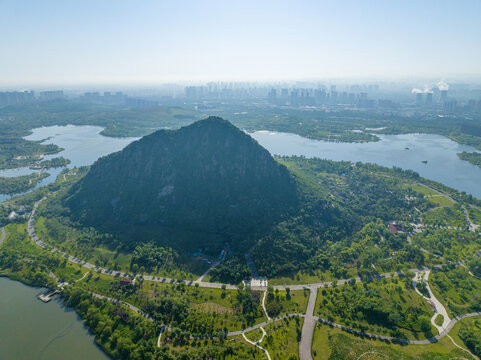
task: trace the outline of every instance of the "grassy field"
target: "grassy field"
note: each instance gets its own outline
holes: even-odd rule
[[[379,340],[373,340],[362,338],[343,332],[339,329],[330,327],[326,325],[319,324],[316,328],[314,333],[312,351],[314,359],[319,360],[386,360],[445,360],[457,358],[460,359],[471,359],[471,357],[454,345],[449,338],[445,337],[436,343],[424,345],[402,345],[390,343]],[[463,341],[454,339],[459,345],[464,346]],[[454,337],[455,329],[450,333]]]
[[[259,341],[262,338],[263,334],[263,333],[261,329],[254,329],[254,330],[247,332],[245,335],[249,340],[255,342]]]
[[[417,184],[408,184],[403,186],[404,188],[413,190],[415,192],[423,194],[426,200],[438,206],[450,206],[454,204],[449,200],[449,199],[435,191],[425,186]]]
[[[274,290],[273,297],[271,300],[269,296],[266,297],[266,301],[265,305],[268,312],[271,317],[286,314],[301,313],[305,313],[309,296],[309,291],[303,290],[290,291],[288,298],[286,291],[282,291]],[[272,308],[277,310],[274,314],[269,310]]]
[[[294,275],[286,277],[280,277],[269,279],[269,285],[275,286],[278,285],[311,284],[332,281],[337,279],[328,271],[322,272],[318,270],[308,271],[301,271]],[[358,276],[356,268],[351,267],[347,269],[346,278],[350,278]]]
[[[444,196],[440,195],[438,196],[434,195],[436,196],[430,196],[426,197],[426,201],[427,200],[438,206],[450,206],[454,204],[448,199]]]
[[[438,195],[438,193],[436,191],[432,190],[429,188],[421,185],[415,184],[411,185],[411,184],[403,186],[406,188],[409,188],[414,191],[422,194],[426,196]]]
[[[475,278],[470,275],[465,267],[460,266],[443,272],[439,270],[432,270],[430,277],[430,286],[434,294],[446,307],[451,317],[476,311],[479,311],[481,295],[481,280]]]
[[[444,320],[444,316],[442,314],[438,314],[435,319],[435,324],[439,326],[441,326],[443,324]]]
[[[297,359],[299,354],[299,344],[301,331],[303,322],[302,318],[297,317],[293,319],[289,319],[271,324],[265,327],[267,335],[261,345],[267,349],[272,359],[288,359],[294,355],[294,359]]]
[[[426,301],[412,289],[410,279],[403,280],[396,278],[379,280],[369,283],[358,283],[354,285],[347,285],[330,288],[319,289],[315,307],[315,314],[323,318],[366,332],[413,339],[423,339],[427,337],[422,329],[418,319],[422,316],[428,320],[433,315],[433,311]],[[432,333],[436,333],[435,329],[431,328]],[[395,330],[394,323],[398,324]],[[427,338],[432,336],[428,333]]]

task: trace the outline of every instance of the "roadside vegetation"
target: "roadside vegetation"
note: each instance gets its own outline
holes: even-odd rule
[[[471,357],[465,352],[454,345],[449,338],[445,337],[434,343],[423,345],[405,345],[397,344],[387,341],[369,339],[358,337],[327,325],[320,324],[315,328],[312,352],[315,359],[324,360],[358,360],[359,358],[373,360],[396,360],[400,359],[407,360],[418,360],[451,359],[456,358],[467,359]],[[456,333],[459,330],[456,326],[452,333]],[[458,340],[457,344],[464,346],[463,342]]]

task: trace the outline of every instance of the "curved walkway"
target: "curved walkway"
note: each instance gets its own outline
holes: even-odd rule
[[[242,335],[245,340],[252,345],[257,347],[263,351],[265,351],[264,352],[269,360],[271,360],[270,354],[269,354],[268,350],[258,344],[261,343],[266,335],[266,333],[262,326],[260,329],[261,329],[263,334],[260,340],[254,342],[248,339],[244,332]]]
[[[151,316],[144,312],[140,309],[129,303],[116,299],[112,298],[102,295],[96,293],[90,292],[94,298],[104,299],[110,302],[123,305],[127,307],[131,310],[153,322],[155,322],[155,321]]]
[[[478,357],[473,354],[467,349],[462,347],[456,343],[450,335],[447,335],[447,336],[455,346],[462,350],[466,352],[476,359],[478,359]]]
[[[263,295],[262,302],[262,307],[267,319],[268,319],[269,322],[271,320],[270,316],[269,316],[265,306],[265,301],[267,294],[267,290],[265,290]]]
[[[431,319],[431,323],[438,331],[439,334],[449,325],[450,319],[446,309],[442,303],[434,296],[429,286],[429,279],[430,270],[428,270],[423,273],[417,273],[413,279],[413,286],[416,292],[422,297],[428,301],[430,305],[434,308],[434,314]],[[424,281],[426,285],[426,288],[429,294],[429,298],[425,296],[418,290],[416,284],[421,281]],[[440,326],[436,324],[435,320],[438,315],[443,315],[443,322]]]

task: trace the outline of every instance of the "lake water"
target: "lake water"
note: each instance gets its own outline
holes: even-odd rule
[[[443,136],[427,134],[385,135],[380,135],[381,141],[368,143],[339,143],[315,140],[309,139],[293,134],[264,131],[258,131],[249,134],[273,154],[284,155],[303,155],[307,157],[319,157],[338,161],[341,160],[369,162],[390,167],[395,166],[416,171],[423,177],[440,182],[481,199],[481,169],[465,161],[460,160],[456,154],[463,151],[473,152],[477,150],[472,147],[458,144]],[[90,165],[100,157],[122,149],[136,138],[113,138],[100,135],[101,127],[91,126],[76,126],[71,125],[45,127],[33,129],[32,134],[25,138],[31,140],[40,140],[45,139],[44,144],[55,144],[65,149],[60,153],[44,157],[47,159],[62,156],[71,160],[70,168],[77,166]],[[27,168],[8,170],[0,171],[0,176],[18,176],[34,172]],[[53,182],[58,174],[63,169],[49,169],[50,176],[42,180],[37,187]],[[0,202],[9,199],[8,195],[0,195]],[[427,160],[426,165],[421,162]]]
[[[56,298],[49,303],[45,304],[36,298],[37,295],[43,293],[45,289],[34,288],[6,278],[0,278],[0,360],[79,360],[83,359],[96,360],[105,360],[109,359],[94,342],[94,337],[90,335],[78,316],[74,311],[63,306],[60,299]]]
[[[273,154],[284,155],[303,155],[307,157],[316,157],[340,161],[340,160],[368,162],[390,167],[395,166],[416,171],[423,177],[437,181],[481,199],[481,168],[459,159],[456,154],[463,151],[474,152],[475,148],[465,145],[461,145],[443,136],[428,134],[380,135],[381,141],[366,143],[340,143],[312,140],[294,134],[258,131],[250,135]],[[427,160],[426,165],[421,162]]]
[[[95,126],[77,126],[70,125],[66,126],[54,126],[37,128],[32,130],[32,134],[24,138],[30,140],[39,141],[45,139],[41,144],[56,144],[65,150],[56,154],[45,156],[45,160],[62,156],[70,160],[69,168],[90,165],[100,157],[122,149],[131,142],[137,139],[132,137],[126,138],[118,138],[106,137],[99,134],[103,128]],[[36,171],[27,168],[0,170],[0,176],[9,177],[25,175],[31,174]],[[64,168],[48,169],[50,176],[43,179],[38,183],[36,188],[51,183]],[[12,197],[5,194],[0,194],[0,203]]]

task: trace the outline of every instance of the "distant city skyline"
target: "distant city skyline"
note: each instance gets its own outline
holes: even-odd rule
[[[481,78],[481,47],[478,43],[481,36],[481,0],[445,1],[337,1],[241,1],[147,1],[135,2],[120,0],[69,2],[55,0],[27,1],[0,0],[0,50],[0,87],[85,84],[149,84],[175,82],[234,81],[279,81],[352,78],[357,79],[391,79],[429,78],[443,80]]]

